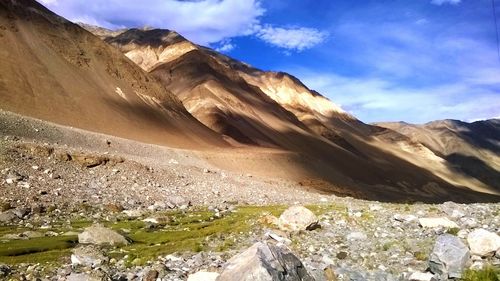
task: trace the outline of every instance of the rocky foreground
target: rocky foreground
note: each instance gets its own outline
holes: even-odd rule
[[[450,202],[436,205],[424,204],[400,204],[372,202],[305,191],[290,183],[265,181],[246,175],[236,175],[197,166],[183,166],[174,159],[164,166],[149,166],[118,155],[71,149],[62,145],[32,142],[13,137],[4,137],[0,147],[0,277],[8,280],[316,280],[498,280],[500,264],[500,204],[458,204]]]

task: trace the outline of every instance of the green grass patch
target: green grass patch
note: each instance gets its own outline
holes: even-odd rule
[[[0,262],[9,264],[24,263],[34,263],[57,262],[63,257],[68,255],[69,249],[75,246],[77,242],[77,236],[57,236],[55,237],[43,237],[24,240],[11,240],[7,242],[0,242]]]
[[[466,281],[500,281],[500,270],[499,268],[495,268],[491,266],[488,266],[480,270],[470,270],[470,269],[465,271],[461,280]]]
[[[164,218],[165,223],[149,229],[146,223],[139,219],[120,219],[114,222],[103,221],[101,223],[127,236],[133,243],[113,249],[109,252],[110,256],[118,259],[127,256],[126,265],[141,265],[160,256],[178,252],[195,252],[207,250],[218,251],[225,251],[240,246],[235,243],[239,237],[246,235],[251,231],[256,231],[264,227],[257,221],[264,215],[269,214],[278,216],[285,210],[287,206],[240,206],[233,212],[226,213],[220,218],[215,218],[213,212],[206,209],[195,209],[187,211],[171,211],[155,213],[151,216],[159,216]],[[27,263],[59,262],[64,258],[68,258],[72,247],[77,246],[77,236],[58,236],[56,237],[44,237],[25,240],[11,240],[0,244],[0,261],[8,264]],[[71,222],[70,227],[62,225],[51,230],[57,232],[75,231],[80,232],[83,228],[90,226],[93,222],[83,219],[78,219]],[[333,210],[345,210],[345,208],[332,205],[310,205],[310,209],[318,215]],[[19,233],[28,229],[1,227],[0,233]]]

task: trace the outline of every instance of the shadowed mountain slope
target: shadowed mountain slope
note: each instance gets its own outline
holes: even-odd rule
[[[219,136],[201,124],[187,112],[178,98],[156,81],[117,50],[82,28],[56,15],[35,1],[29,0],[25,1],[1,0],[0,8],[0,108],[25,115],[84,129],[147,142],[187,148],[199,148],[226,145]]]
[[[167,30],[152,30],[130,29],[117,36],[105,38],[107,42],[121,50],[133,61],[162,81],[167,88],[178,96],[190,113],[212,130],[224,135],[235,146],[265,147],[297,153],[298,158],[293,161],[302,162],[301,166],[325,181],[347,187],[357,196],[370,193],[382,198],[406,196],[423,198],[428,201],[432,197],[464,198],[470,196],[460,193],[468,188],[481,192],[495,193],[489,186],[466,174],[457,173],[446,161],[418,142],[413,141],[404,135],[389,129],[365,124],[349,114],[318,93],[309,89],[296,78],[286,73],[262,71],[206,48],[193,44],[175,32]]]
[[[422,143],[437,155],[445,159],[457,170],[481,181],[499,191],[500,191],[500,119],[490,119],[492,120],[479,121],[468,123],[456,120],[443,120],[430,122],[422,125],[415,125],[402,122],[386,123],[379,123],[378,125],[389,128],[407,136],[416,142]]]

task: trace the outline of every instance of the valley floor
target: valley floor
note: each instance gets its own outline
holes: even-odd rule
[[[0,277],[9,280],[63,280],[81,273],[93,275],[92,280],[153,280],[147,276],[156,276],[165,280],[183,280],[199,270],[220,271],[228,259],[255,242],[282,238],[304,263],[308,271],[318,280],[327,280],[323,269],[332,267],[339,280],[406,280],[413,271],[424,272],[428,265],[427,260],[437,236],[446,232],[463,237],[476,228],[483,228],[498,233],[500,226],[500,204],[401,204],[373,202],[325,194],[310,190],[291,180],[273,180],[249,174],[240,174],[219,169],[212,165],[206,152],[196,152],[160,147],[54,125],[0,111],[0,265]],[[321,229],[285,234],[269,221],[270,215],[279,216],[289,205],[303,204],[318,216]],[[76,235],[95,222],[124,234],[132,244],[115,247],[80,246]],[[449,217],[459,228],[422,228],[417,220],[424,217]],[[500,266],[500,255],[476,259],[469,266],[476,268],[488,265]],[[70,255],[82,250],[88,259],[101,261],[93,266],[76,264]]]

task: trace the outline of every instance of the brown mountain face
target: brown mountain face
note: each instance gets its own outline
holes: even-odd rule
[[[469,123],[456,120],[449,120],[435,121],[421,125],[408,124],[403,122],[395,123],[380,123],[377,125],[397,131],[409,137],[414,141],[424,145],[437,155],[444,159],[458,172],[466,174],[484,183],[500,192],[500,119],[492,119],[490,120],[480,121]]]
[[[176,33],[168,30],[145,30],[133,29],[114,33],[107,30],[86,26],[110,44],[78,26],[54,14],[34,1],[1,0],[0,8],[0,109],[82,129],[150,143],[196,150],[201,158],[221,168],[266,177],[277,177],[299,181],[307,188],[364,198],[388,201],[415,200],[434,202],[446,200],[465,201],[496,201],[497,190],[465,171],[459,171],[438,153],[423,144],[393,130],[365,124],[345,112],[320,94],[309,89],[294,77],[286,73],[262,71],[206,48],[195,45]]]
[[[54,14],[33,0],[19,1],[1,0],[0,8],[0,108],[6,110],[62,124],[136,140],[179,147],[198,148],[225,145],[221,138],[201,124],[187,112],[178,98],[158,83],[121,53],[81,27]]]
[[[304,182],[308,185],[331,190],[329,184],[318,184],[317,179],[343,186],[354,196],[364,196],[388,199],[393,198],[410,197],[428,201],[432,198],[453,198],[457,200],[474,197],[472,190],[488,193],[497,193],[490,186],[464,173],[457,173],[446,161],[423,145],[396,131],[363,123],[347,113],[318,93],[309,89],[296,78],[286,73],[262,71],[206,48],[193,44],[175,32],[167,30],[149,30],[131,29],[117,36],[105,38],[107,42],[118,48],[135,63],[156,77],[172,92],[178,96],[190,113],[208,127],[221,134],[235,146],[250,148],[269,148],[296,153],[296,157],[287,164],[307,171],[311,179]],[[234,164],[215,162],[219,165],[229,167]],[[239,167],[245,166],[240,162]]]

